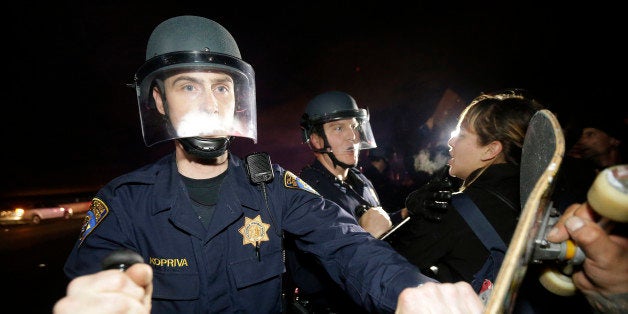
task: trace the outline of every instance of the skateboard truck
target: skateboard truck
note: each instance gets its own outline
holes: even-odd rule
[[[532,262],[537,263],[541,263],[547,260],[568,261],[573,265],[579,265],[584,261],[585,257],[584,252],[579,248],[570,240],[560,243],[554,243],[550,242],[545,239],[546,235],[557,222],[560,217],[560,213],[553,207],[551,201],[547,210],[540,227],[543,232],[539,232],[535,241],[532,257]]]
[[[539,280],[543,287],[547,290],[557,295],[565,296],[569,296],[574,294],[576,290],[571,278],[575,266],[583,263],[585,258],[584,252],[576,246],[574,242],[570,240],[560,243],[554,243],[550,242],[545,239],[547,234],[560,218],[560,214],[550,201],[540,226],[540,231],[535,239],[532,254],[531,263],[541,264],[546,263],[548,266],[543,270]]]
[[[574,265],[583,264],[585,257],[584,252],[570,240],[557,244],[545,240],[545,235],[558,220],[560,215],[555,208],[548,208],[542,223],[540,235],[535,239],[532,262],[539,263],[548,260],[558,261],[557,265],[563,265],[561,271],[556,271],[556,267],[548,267],[539,278],[542,285],[552,293],[563,296],[569,296],[575,294],[576,288],[571,278]],[[606,228],[614,221],[624,223],[628,222],[628,164],[609,167],[600,172],[594,181],[587,194],[587,200],[591,207],[603,218],[597,223]]]

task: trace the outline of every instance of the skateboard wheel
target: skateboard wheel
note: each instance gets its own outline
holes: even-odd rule
[[[571,277],[566,275],[561,272],[551,268],[546,268],[543,272],[539,278],[541,285],[547,290],[557,295],[562,296],[570,296],[574,295],[577,289],[576,288]]]
[[[597,176],[587,194],[588,201],[592,208],[602,216],[618,222],[628,222],[628,164],[623,164],[609,167],[600,172]]]

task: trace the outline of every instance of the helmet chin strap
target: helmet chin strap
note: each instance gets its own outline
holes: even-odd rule
[[[350,165],[342,162],[337,159],[333,152],[326,152],[332,161],[334,166],[339,166],[344,169],[348,169],[354,167],[354,165]]]
[[[228,147],[233,137],[210,138],[192,137],[182,138],[178,139],[187,153],[195,157],[205,161],[216,158],[224,154]]]
[[[330,158],[334,167],[338,166],[344,169],[348,169],[354,167],[354,165],[347,164],[338,160],[334,154],[329,144],[325,134],[323,132],[322,136],[324,143],[324,147],[321,149],[313,149],[314,152],[320,153],[327,154]]]

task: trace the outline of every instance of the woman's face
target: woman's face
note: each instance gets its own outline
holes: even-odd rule
[[[480,145],[478,136],[472,128],[468,129],[461,126],[458,132],[452,133],[452,137],[449,139],[448,144],[450,148],[449,152],[451,157],[448,162],[450,175],[466,180],[472,172],[484,166],[486,162],[484,158],[486,150],[486,146]]]

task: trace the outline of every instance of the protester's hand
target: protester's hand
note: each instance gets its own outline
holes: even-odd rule
[[[436,175],[427,183],[420,188],[410,193],[406,199],[405,204],[410,216],[418,216],[428,220],[437,222],[441,220],[443,215],[451,205],[451,201],[453,186],[452,180],[447,171],[440,171],[442,172]]]
[[[404,219],[410,216],[409,209],[408,211],[407,207],[405,207],[400,210],[400,212],[401,218]]]
[[[430,282],[414,288],[407,288],[402,291],[398,298],[398,304],[395,313],[400,314],[435,313],[458,313],[463,314],[482,313],[484,307],[481,301],[475,292],[469,284],[465,282],[449,283],[434,283]]]
[[[359,225],[373,236],[373,237],[378,238],[386,232],[392,227],[392,223],[390,218],[387,212],[381,207],[371,207],[360,217],[358,221]]]
[[[152,269],[149,265],[142,263],[131,265],[125,272],[118,270],[107,270],[96,273],[75,278],[69,283],[66,296],[59,300],[54,306],[53,314],[77,313],[104,314],[122,313],[131,314],[149,314],[151,309],[152,283]]]
[[[549,241],[557,243],[563,242],[570,238],[582,249],[586,257],[583,263],[582,268],[572,274],[574,285],[586,295],[591,305],[604,312],[612,312],[618,309],[622,311],[628,311],[628,239],[625,232],[615,234],[606,232],[599,223],[595,223],[598,216],[588,203],[570,205],[546,238]],[[625,231],[625,225],[617,224],[614,230],[621,228]]]

